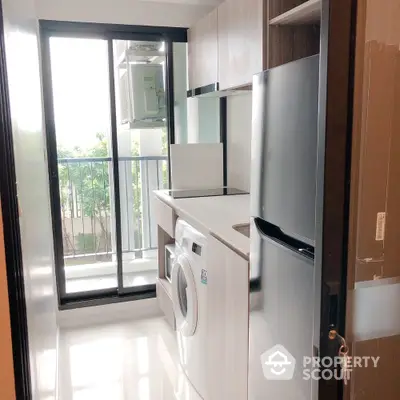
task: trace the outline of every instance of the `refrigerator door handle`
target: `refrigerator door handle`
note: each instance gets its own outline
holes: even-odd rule
[[[259,74],[253,76],[253,108],[252,131],[252,137],[251,152],[252,156],[251,191],[250,209],[253,216],[262,215],[262,207],[264,200],[263,186],[265,171],[264,165],[265,161],[264,153],[267,146],[266,140],[267,138],[266,125],[264,119],[266,108],[266,97],[265,74]]]
[[[256,228],[262,237],[266,237],[271,240],[309,259],[314,259],[314,248],[290,236],[285,234],[279,227],[264,220],[260,218],[255,218],[254,220]]]
[[[309,249],[300,248],[299,251],[303,254],[311,258],[314,258],[314,253],[308,250]]]

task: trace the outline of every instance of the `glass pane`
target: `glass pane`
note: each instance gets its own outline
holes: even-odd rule
[[[50,50],[59,176],[59,182],[66,283],[66,293],[84,292],[117,287],[117,275],[112,183],[112,164],[111,154],[109,81],[108,68],[108,49],[106,41],[95,39],[63,38],[54,37],[50,39]]]
[[[220,99],[216,97],[196,97],[192,98],[188,98],[187,101],[188,129],[188,143],[220,143],[221,139],[220,132]]]
[[[187,108],[188,72],[188,50],[187,43],[173,43],[174,71],[174,105],[175,127],[175,142],[178,144],[184,144],[188,143],[188,119]]]
[[[175,140],[177,144],[196,143],[220,143],[220,99],[213,94],[210,94],[199,97],[187,98],[188,82],[188,56],[187,43],[173,43],[174,69],[174,103],[175,125]]]
[[[165,46],[162,42],[124,41],[114,40],[115,78],[118,138],[120,188],[122,248],[123,254],[123,288],[133,288],[150,284],[155,284],[158,270],[157,253],[157,228],[153,210],[152,194],[153,190],[168,188],[168,156],[167,113],[165,87]]]
[[[179,268],[178,277],[178,295],[180,306],[182,313],[182,314],[185,318],[187,315],[188,304],[187,301],[187,281],[183,270],[180,266]]]

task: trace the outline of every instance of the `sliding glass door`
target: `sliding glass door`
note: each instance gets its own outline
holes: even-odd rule
[[[117,126],[118,159],[119,175],[122,255],[121,283],[120,292],[130,292],[138,287],[149,287],[155,284],[158,273],[156,221],[153,212],[152,192],[157,189],[168,188],[168,149],[166,81],[166,62],[165,43],[161,41],[138,41],[114,40],[113,44]]]
[[[155,285],[158,274],[157,245],[157,227],[153,212],[153,190],[169,188],[169,144],[173,139],[174,104],[172,74],[168,67],[172,62],[172,41],[162,35],[115,34],[114,32],[91,35],[74,34],[42,29],[44,88],[51,199],[57,281],[61,306],[74,301],[118,298],[127,295],[155,295]],[[124,36],[114,40],[113,36]]]
[[[56,267],[62,270],[61,289],[68,295],[79,293],[85,293],[118,287],[117,272],[115,214],[112,185],[113,170],[108,57],[108,44],[106,40],[56,37],[50,37],[49,42],[51,69],[52,95],[54,107],[54,118],[58,181],[52,181],[52,185],[58,185],[61,222],[55,219],[54,224],[60,224],[62,238],[63,264]]]

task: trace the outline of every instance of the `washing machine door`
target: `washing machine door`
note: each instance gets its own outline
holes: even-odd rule
[[[198,305],[195,280],[189,260],[183,255],[178,256],[174,263],[171,276],[172,288],[172,299],[176,322],[176,329],[184,336],[191,336],[196,332],[198,313]]]

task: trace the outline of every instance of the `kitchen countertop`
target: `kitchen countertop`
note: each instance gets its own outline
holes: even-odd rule
[[[206,235],[209,233],[248,260],[250,251],[250,239],[244,235],[233,229],[233,225],[248,224],[250,220],[250,195],[242,195],[203,197],[183,199],[175,199],[169,195],[167,190],[154,191],[155,196],[175,210],[176,214],[202,233]]]

